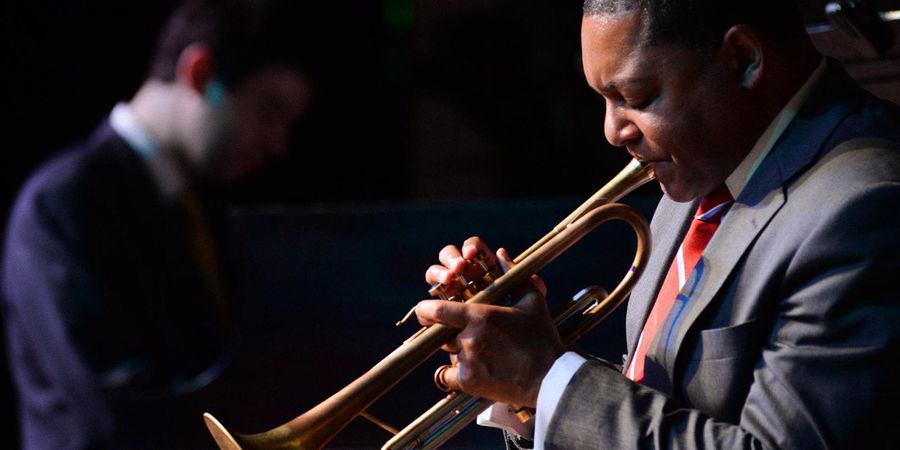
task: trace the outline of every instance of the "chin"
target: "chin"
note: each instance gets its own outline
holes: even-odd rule
[[[696,191],[685,186],[680,186],[676,183],[666,183],[660,182],[661,188],[666,195],[673,200],[680,203],[686,203],[695,200],[699,195]]]

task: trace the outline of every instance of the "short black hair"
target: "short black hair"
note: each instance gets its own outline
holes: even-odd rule
[[[175,81],[177,61],[183,50],[193,43],[203,43],[213,55],[215,75],[228,87],[232,87],[247,75],[264,66],[279,65],[302,72],[308,69],[307,49],[303,45],[305,36],[294,36],[288,19],[294,19],[293,9],[289,15],[286,8],[289,3],[272,0],[186,0],[179,5],[169,17],[157,39],[156,48],[149,68],[148,77],[167,82]]]
[[[671,44],[679,44],[690,48],[705,49],[714,49],[719,47],[726,31],[733,26],[739,24],[749,25],[777,39],[789,39],[801,36],[805,33],[805,25],[795,0],[589,0],[585,0],[583,9],[586,15],[599,15],[629,12],[639,12],[643,17],[642,40],[650,45]]]

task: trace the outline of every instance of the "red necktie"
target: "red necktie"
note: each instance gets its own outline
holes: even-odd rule
[[[716,230],[724,214],[733,201],[731,195],[724,184],[703,198],[687,233],[673,261],[642,331],[636,352],[625,375],[634,381],[641,382],[644,378],[644,365],[648,347],[654,339],[685,282],[700,258],[701,254]]]

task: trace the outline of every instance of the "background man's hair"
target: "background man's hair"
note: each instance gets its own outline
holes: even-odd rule
[[[248,74],[263,66],[280,65],[300,71],[306,69],[309,57],[309,48],[303,47],[308,40],[295,31],[303,28],[288,21],[298,19],[297,11],[288,9],[292,1],[278,2],[274,0],[185,0],[170,16],[157,39],[156,48],[149,68],[148,77],[168,82],[174,81],[177,62],[180,55],[185,48],[194,43],[201,43],[209,49],[213,57],[215,75],[230,88]]]
[[[715,0],[584,0],[584,12],[588,15],[601,15],[636,11],[644,15],[642,34],[643,41],[651,45],[658,45],[668,43],[701,49],[714,49],[719,47],[726,31],[735,24],[749,25],[777,39],[787,39],[801,36],[805,31],[803,19],[794,0],[735,0],[731,1]]]

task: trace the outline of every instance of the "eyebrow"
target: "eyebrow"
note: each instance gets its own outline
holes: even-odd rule
[[[628,78],[618,81],[614,81],[607,84],[598,88],[598,91],[602,93],[611,92],[617,92],[620,86],[627,85],[644,85],[649,82],[649,78],[634,77],[632,78]]]

